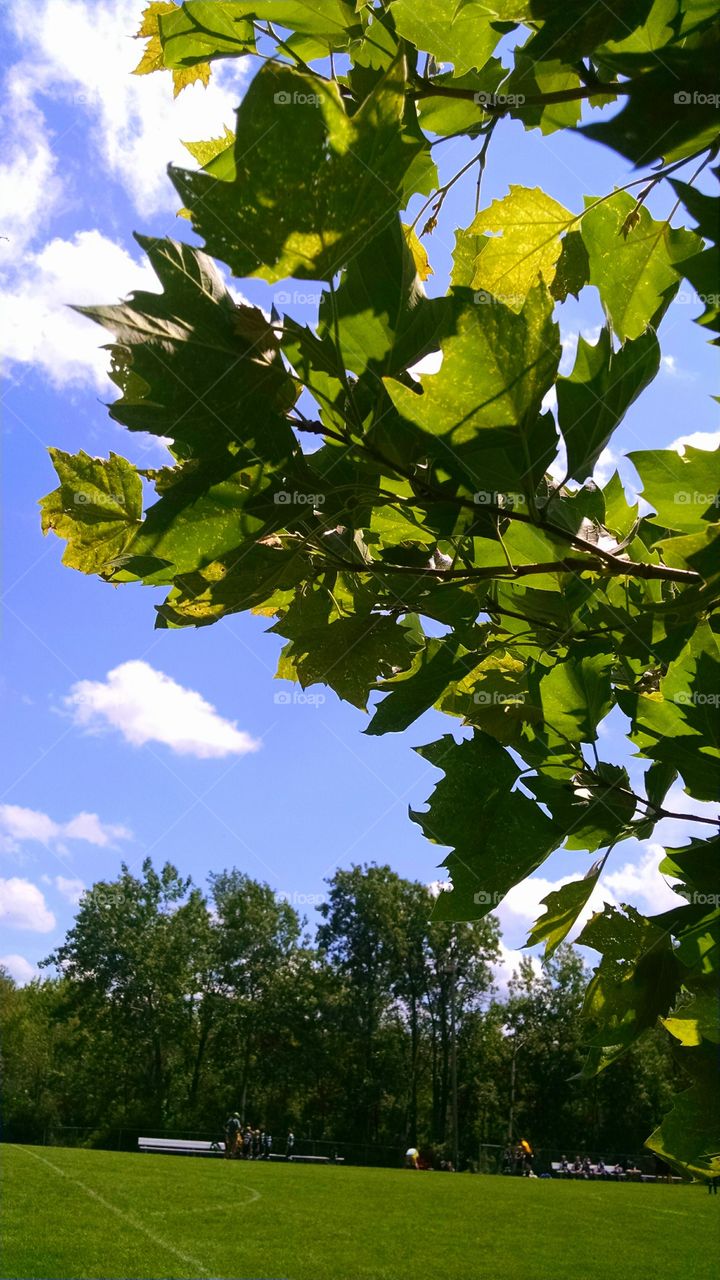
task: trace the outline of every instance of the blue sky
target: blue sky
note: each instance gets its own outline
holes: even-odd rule
[[[202,884],[208,872],[235,865],[289,896],[309,918],[334,868],[368,860],[387,862],[404,875],[434,882],[441,854],[407,818],[407,806],[421,807],[438,777],[411,749],[446,732],[461,733],[456,722],[430,712],[403,735],[364,738],[365,717],[319,685],[305,694],[272,678],[281,643],[261,619],[245,616],[200,631],[153,631],[155,592],[135,587],[116,589],[61,567],[62,543],[41,535],[36,503],[55,484],[46,446],[106,455],[111,449],[152,467],[168,457],[156,441],[131,436],[108,419],[103,403],[112,399],[101,330],[64,308],[66,303],[108,302],[153,282],[132,239],[132,230],[192,240],[188,223],[175,217],[178,199],[164,172],[168,160],[192,165],[179,140],[214,136],[229,124],[244,81],[240,65],[222,64],[207,90],[195,85],[173,102],[169,76],[130,77],[141,47],[130,39],[143,5],[131,0],[13,0],[3,55],[8,132],[0,172],[0,289],[6,358],[3,397],[5,521],[3,568],[3,781],[0,793],[0,918],[3,960],[22,982],[65,933],[82,887],[116,874],[123,859],[136,868],[145,856],[172,861]],[[713,448],[719,439],[710,393],[713,352],[693,318],[702,309],[686,286],[660,330],[664,361],[658,378],[627,418],[600,470],[607,478],[625,449],[667,446],[684,437]],[[502,121],[493,140],[483,188],[483,206],[506,194],[510,182],[542,187],[571,209],[633,176],[620,156],[578,136],[526,133],[518,122]],[[627,842],[618,848],[594,902],[632,900],[647,909],[661,909],[674,898],[657,871],[660,840],[681,844],[691,827],[665,824],[649,845]],[[566,877],[584,873],[588,856],[559,854],[500,908],[506,949],[497,978],[505,982],[544,894]],[[439,228],[426,243],[434,270],[427,291],[444,291],[456,227],[471,221],[475,179],[472,173],[450,193]],[[281,308],[307,322],[314,317],[313,284],[240,282],[233,286],[265,308],[280,291],[296,298]],[[579,332],[590,334],[602,321],[597,295],[589,288],[560,314],[568,364]],[[466,143],[449,141],[436,148],[447,179],[470,155]],[[625,747],[612,718],[602,733],[604,759],[625,760]],[[666,186],[649,205],[655,216],[667,216],[674,200]],[[675,790],[673,808],[699,809]],[[621,473],[632,484],[632,468],[621,462]]]

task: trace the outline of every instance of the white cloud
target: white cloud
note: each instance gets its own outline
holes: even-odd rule
[[[0,311],[3,315],[4,349],[7,360],[18,364],[31,364],[42,370],[55,386],[89,383],[107,394],[113,386],[107,376],[108,354],[100,348],[110,340],[108,332],[72,310],[70,306],[112,302],[137,288],[157,289],[158,282],[147,262],[135,260],[125,249],[96,230],[78,231],[72,240],[53,239],[38,252],[27,256],[22,266],[0,289]]]
[[[0,234],[6,238],[0,244],[4,259],[16,261],[25,246],[43,227],[56,209],[62,193],[62,184],[57,173],[57,163],[50,146],[50,136],[43,114],[33,100],[33,84],[21,66],[10,68],[5,78],[3,111],[5,128],[2,162],[0,166]]]
[[[49,932],[55,927],[56,921],[54,915],[47,907],[43,893],[36,885],[25,879],[14,877],[7,879],[0,879],[0,922],[10,927],[43,933]]]
[[[39,976],[39,970],[23,956],[16,953],[12,953],[0,956],[0,966],[6,970],[19,986],[25,986]]]
[[[71,103],[76,118],[70,126],[76,140],[80,130],[89,133],[93,151],[87,160],[97,168],[99,162],[121,182],[138,211],[145,216],[160,211],[176,212],[180,201],[166,174],[167,163],[191,164],[179,139],[196,140],[222,134],[224,124],[234,125],[233,110],[242,95],[242,82],[258,63],[239,60],[215,70],[208,88],[198,84],[185,89],[174,101],[171,77],[166,73],[137,76],[131,74],[143,53],[144,43],[131,38],[139,27],[144,1],[137,0],[14,0],[8,15],[27,52],[21,67],[32,94],[53,94]]]
[[[78,878],[71,878],[60,876],[55,877],[53,883],[58,891],[67,901],[73,905],[77,905],[86,889],[84,882]]]
[[[523,951],[506,947],[501,940],[499,944],[500,955],[499,960],[492,966],[495,983],[501,995],[506,995],[510,980],[518,970],[522,959],[526,955]],[[532,966],[538,976],[542,973],[542,966],[540,960],[536,955],[529,956]]]
[[[438,898],[441,893],[452,890],[452,884],[451,880],[437,880],[437,879],[428,883],[426,887],[433,898]]]
[[[686,445],[702,450],[713,451],[720,448],[720,430],[712,432],[699,431],[678,437],[668,447],[683,455]]]
[[[442,366],[444,356],[442,351],[438,350],[427,354],[408,369],[408,373],[418,382],[422,376],[436,374]]]
[[[118,730],[130,745],[141,746],[149,742],[160,742],[170,747],[178,755],[193,755],[199,758],[218,758],[233,754],[241,755],[256,750],[260,744],[249,735],[221,716],[198,692],[184,687],[142,660],[125,662],[109,672],[105,682],[84,680],[74,684],[65,702],[72,712],[76,724],[91,731],[107,726]]]
[[[601,882],[612,894],[616,903],[626,903],[636,906],[641,910],[654,915],[682,904],[683,899],[675,893],[658,869],[659,863],[665,855],[664,847],[652,842],[646,845],[643,854],[638,862],[627,862],[616,870],[611,870],[604,875]]]
[[[0,846],[14,853],[24,841],[35,841],[48,846],[71,840],[85,841],[98,847],[113,847],[116,841],[131,838],[131,832],[122,825],[102,822],[97,814],[82,812],[65,822],[56,821],[47,814],[17,805],[3,804],[0,808]]]

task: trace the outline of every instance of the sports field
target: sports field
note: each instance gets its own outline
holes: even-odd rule
[[[716,1277],[720,1199],[695,1186],[580,1183],[353,1168],[252,1163],[5,1145],[2,1150],[4,1239],[2,1276],[17,1278],[108,1278],[231,1277],[235,1280],[396,1280],[406,1276],[431,1276],[443,1280],[693,1280]]]

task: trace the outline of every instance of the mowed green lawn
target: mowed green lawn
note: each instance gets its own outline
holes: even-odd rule
[[[322,1166],[270,1164],[6,1145],[2,1147],[4,1240],[2,1276],[27,1280],[79,1280],[86,1277],[121,1278],[230,1277],[234,1280],[398,1280],[425,1275],[443,1280],[693,1280],[716,1277],[720,1200],[696,1186],[598,1184]]]

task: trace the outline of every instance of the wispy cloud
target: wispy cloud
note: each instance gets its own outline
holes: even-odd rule
[[[24,842],[36,842],[51,847],[63,846],[67,841],[83,841],[102,848],[113,847],[120,841],[130,839],[132,834],[124,825],[103,822],[96,813],[81,812],[66,821],[57,821],[44,812],[12,804],[2,804],[0,808],[0,848],[8,852],[17,852]]]

